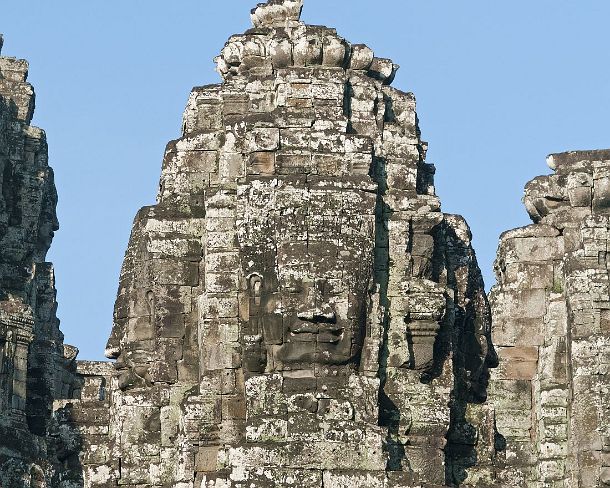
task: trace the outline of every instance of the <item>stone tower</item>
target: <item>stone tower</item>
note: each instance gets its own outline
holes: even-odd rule
[[[42,487],[57,474],[62,461],[77,459],[77,445],[70,447],[61,436],[56,421],[52,418],[53,400],[71,397],[79,386],[74,375],[77,349],[64,345],[57,318],[53,267],[45,258],[58,224],[55,209],[57,198],[52,170],[48,164],[47,142],[44,131],[31,125],[34,109],[34,90],[27,81],[28,63],[23,60],[0,56],[0,487]]]
[[[524,203],[534,224],[502,234],[495,267],[498,281],[490,296],[494,319],[493,336],[502,360],[499,368],[493,372],[490,388],[491,403],[496,414],[498,431],[503,435],[506,450],[496,463],[499,484],[508,487],[610,487],[610,284],[608,276],[608,244],[610,240],[610,150],[571,152],[549,156],[548,164],[554,171],[553,175],[537,177],[526,185]]]
[[[223,83],[193,89],[185,112],[182,137],[166,146],[157,205],[142,209],[136,217],[121,276],[112,333],[106,355],[116,360],[117,375],[111,380],[109,437],[113,454],[86,465],[88,486],[264,487],[371,487],[444,486],[460,482],[475,458],[490,464],[494,449],[494,438],[481,437],[466,417],[486,399],[488,369],[498,362],[490,339],[490,312],[466,223],[458,216],[443,214],[433,186],[434,167],[425,162],[426,144],[421,140],[413,95],[390,87],[398,66],[363,45],[349,43],[332,29],[301,23],[302,0],[272,0],[252,10],[253,29],[231,37],[216,60]],[[480,428],[493,431],[493,423]]]
[[[77,349],[64,345],[57,321],[53,269],[44,259],[57,226],[55,189],[43,131],[30,125],[35,101],[25,61],[0,56],[0,488],[445,488],[584,488],[610,486],[610,283],[607,275],[610,229],[610,151],[572,152],[548,157],[555,174],[536,178],[527,185],[524,202],[534,224],[502,234],[495,266],[498,282],[487,299],[466,223],[461,217],[443,213],[434,188],[434,166],[425,162],[427,144],[421,140],[413,95],[390,87],[398,66],[363,45],[349,43],[330,28],[307,25],[300,21],[303,0],[271,0],[252,9],[253,29],[230,38],[216,60],[222,84],[193,88],[185,111],[181,138],[168,144],[163,162],[157,203],[138,212],[125,256],[106,355],[116,362],[75,361]]]

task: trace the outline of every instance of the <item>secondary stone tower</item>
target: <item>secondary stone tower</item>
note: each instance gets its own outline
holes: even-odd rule
[[[45,258],[58,224],[55,210],[57,199],[53,171],[49,166],[45,131],[31,125],[35,103],[34,88],[27,82],[28,64],[25,60],[0,56],[0,486],[8,488],[27,487],[39,488],[56,478],[63,462],[77,462],[79,445],[62,437],[58,424],[52,416],[53,400],[72,397],[80,386],[74,373],[77,349],[64,345],[57,318],[53,267]]]

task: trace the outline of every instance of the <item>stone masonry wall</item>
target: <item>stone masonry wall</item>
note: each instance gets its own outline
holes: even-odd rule
[[[305,25],[300,19],[303,0],[271,0],[252,9],[253,28],[229,39],[215,62],[223,83],[194,88],[189,97],[180,138],[168,144],[163,161],[157,202],[137,214],[121,272],[112,332],[105,353],[113,362],[76,361],[77,349],[64,345],[56,313],[53,267],[44,260],[57,226],[56,195],[44,132],[30,125],[35,101],[25,61],[0,56],[0,488],[408,488],[584,488],[610,486],[610,282],[608,274],[610,227],[610,151],[583,151],[549,156],[554,175],[538,177],[527,184],[524,201],[534,224],[502,234],[495,267],[498,281],[488,300],[465,219],[442,211],[434,186],[435,167],[425,161],[427,145],[421,138],[413,95],[390,87],[398,66],[361,44],[351,44],[328,27]]]

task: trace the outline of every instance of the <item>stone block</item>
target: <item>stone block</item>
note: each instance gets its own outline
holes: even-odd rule
[[[519,346],[535,346],[544,344],[544,337],[542,333],[542,318],[537,318],[529,319],[513,318],[509,315],[497,315],[494,321],[492,335],[494,344],[498,346],[504,346],[508,347]]]
[[[350,68],[356,70],[368,70],[372,63],[374,58],[374,54],[372,50],[365,45],[361,44],[352,44],[352,49],[350,61]]]
[[[445,483],[444,460],[443,451],[440,449],[421,447],[417,447],[405,446],[405,453],[406,457],[409,461],[410,467],[418,478],[427,480],[431,485],[435,484],[441,486]]]
[[[595,487],[600,486],[600,453],[596,451],[581,450],[576,455],[579,469],[576,475],[582,486],[590,486]]]
[[[112,458],[112,454],[109,439],[107,436],[100,436],[96,439],[98,443],[87,443],[86,449],[83,455],[82,461],[84,465],[96,465],[98,466],[111,464]],[[90,439],[95,439],[95,437],[91,435]]]
[[[556,388],[558,389],[546,390],[540,392],[540,401],[542,405],[546,406],[567,407],[568,403],[568,394],[567,390]]]
[[[500,359],[500,364],[498,368],[494,373],[494,377],[501,379],[531,380],[537,372],[538,352],[538,347],[519,346],[517,347],[499,347],[495,349]]]
[[[541,405],[540,409],[540,413],[543,417],[545,426],[550,425],[564,425],[567,421],[567,407]]]
[[[558,300],[550,300],[548,304],[547,313],[545,317],[545,323],[544,328],[546,337],[561,337],[567,334],[568,319],[567,304],[562,298]]]
[[[75,424],[90,426],[108,426],[110,419],[108,406],[106,403],[98,401],[92,401],[82,402],[74,401],[71,411],[71,419]]]
[[[567,370],[568,364],[566,340],[562,337],[548,339],[547,344],[539,349],[540,355],[539,368],[541,384],[545,389],[550,385],[564,384],[567,380]]]
[[[506,460],[506,464],[509,466],[515,466],[520,476],[525,476],[532,480],[536,478],[529,478],[529,471],[526,467],[535,466],[536,464],[536,458],[532,449],[531,441],[524,439],[520,441],[511,440],[511,442],[507,443],[507,447],[505,452]]]
[[[544,316],[546,309],[547,295],[544,289],[526,289],[518,290],[497,290],[490,296],[490,300],[495,308],[496,315],[502,319],[517,318],[520,320],[529,319],[539,319]]]
[[[246,440],[253,443],[262,442],[279,442],[286,441],[288,437],[288,421],[284,418],[261,418],[248,421],[246,427]]]
[[[103,464],[101,465],[96,465],[86,466],[83,473],[85,482],[93,488],[107,488],[113,485],[119,477],[119,473],[118,469]],[[73,488],[72,486],[68,485],[64,488]]]
[[[247,133],[246,142],[246,150],[251,153],[267,151],[274,151],[279,149],[280,135],[280,130],[277,128],[257,128]]]
[[[303,174],[307,174],[311,172],[312,168],[312,156],[309,154],[283,153],[278,153],[276,156],[277,173],[282,175]]]
[[[380,80],[382,83],[387,85],[391,84],[393,80],[398,69],[398,65],[395,65],[392,61],[388,59],[378,58],[374,57],[368,71],[369,75],[375,78]]]
[[[203,297],[201,313],[203,317],[210,318],[234,318],[238,317],[238,302],[237,295],[234,297],[227,297],[223,295],[219,296],[214,296],[206,293]]]
[[[502,400],[502,405],[496,407],[505,410],[518,410],[529,413],[532,405],[532,389],[531,382],[527,380],[493,380],[489,386],[489,394],[494,396]]]
[[[218,164],[219,152],[215,150],[193,150],[189,151],[179,152],[169,161],[168,160],[165,170],[172,172],[179,172],[181,171],[197,173],[214,173],[218,172]]]
[[[540,420],[540,431],[541,439],[547,439],[555,442],[568,440],[568,428],[567,424],[554,424],[546,422],[544,420]]]
[[[276,169],[276,155],[272,152],[255,152],[250,155],[250,157],[247,169],[247,174],[254,175],[262,175],[266,176],[275,174]]]
[[[528,263],[517,262],[506,264],[506,270],[504,276],[504,282],[512,284],[521,289],[546,289],[551,290],[554,286],[554,269],[552,263]]]
[[[226,395],[221,398],[222,408],[222,417],[223,421],[226,420],[245,419],[246,415],[245,402],[242,396],[238,395]]]
[[[542,481],[548,483],[554,481],[558,481],[564,479],[566,474],[566,470],[565,461],[561,460],[544,460],[540,462],[538,469],[542,480]]]
[[[370,439],[374,443],[366,442],[361,445],[327,442],[294,442],[286,444],[253,444],[229,450],[229,462],[231,466],[248,468],[280,466],[285,468],[333,470],[338,464],[349,470],[381,471],[385,469],[385,462],[382,450],[381,439]]]
[[[159,284],[166,285],[180,285],[197,286],[199,282],[199,273],[197,264],[187,261],[182,261],[175,259],[157,259],[152,261],[153,271],[157,279]]]
[[[568,447],[567,442],[559,442],[555,440],[554,442],[544,442],[540,444],[540,455],[541,459],[566,459],[568,451]]]
[[[234,293],[238,291],[239,286],[237,273],[207,273],[205,287],[207,293],[212,294]]]
[[[497,401],[503,405],[498,410],[496,419],[498,432],[512,442],[519,441],[524,441],[530,438],[530,432],[532,428],[532,422],[531,413],[527,410],[519,409],[521,410],[511,409],[509,405],[505,405],[503,400],[499,400]]]
[[[513,249],[515,259],[519,262],[546,261],[554,259],[562,259],[564,252],[564,243],[561,237],[554,238],[548,237],[533,237],[529,238],[520,238],[505,242]]]

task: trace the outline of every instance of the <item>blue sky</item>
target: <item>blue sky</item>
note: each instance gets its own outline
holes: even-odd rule
[[[114,0],[97,1],[53,0],[3,0],[0,10],[0,30],[5,36],[4,54],[30,60],[30,79],[37,91],[37,107],[34,123],[46,130],[60,199],[58,210],[61,226],[48,257],[56,266],[60,318],[67,342],[79,346],[81,359],[101,359],[110,328],[120,266],[136,209],[154,202],[165,143],[179,136],[181,115],[191,87],[220,81],[211,62],[229,36],[249,28],[249,11],[257,0],[208,1]],[[544,158],[550,152],[610,147],[608,124],[610,113],[610,39],[607,26],[610,15],[608,0],[515,0],[509,1],[401,0],[305,0],[304,21],[331,26],[353,43],[366,43],[381,57],[389,57],[402,66],[393,86],[416,93],[422,136],[430,143],[429,160],[437,165],[437,189],[445,212],[464,214],[473,229],[475,247],[489,288],[494,282],[492,265],[500,232],[529,222],[521,201],[523,185],[536,175],[548,173]]]

